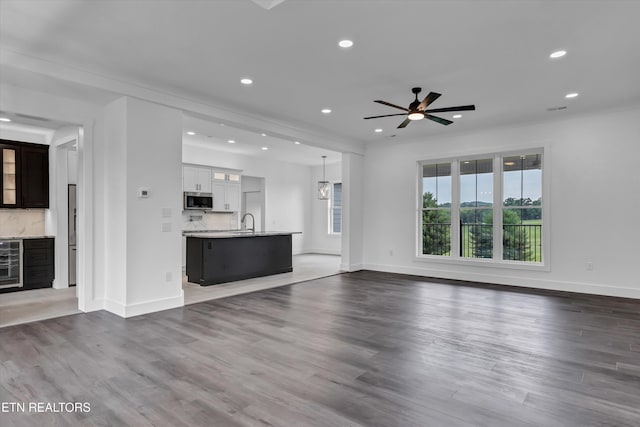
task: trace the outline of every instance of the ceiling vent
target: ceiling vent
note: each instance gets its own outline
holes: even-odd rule
[[[276,6],[285,1],[286,0],[252,0],[254,3],[258,5],[267,10],[269,10]]]

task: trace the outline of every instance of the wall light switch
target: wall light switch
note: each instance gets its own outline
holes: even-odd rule
[[[162,223],[162,232],[171,232],[172,230],[172,225],[169,221],[169,223]]]
[[[148,198],[150,193],[148,188],[142,187],[138,189],[138,198]]]

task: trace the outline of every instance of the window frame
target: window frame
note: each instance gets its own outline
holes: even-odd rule
[[[521,148],[490,152],[481,152],[434,158],[428,158],[417,162],[415,218],[415,261],[423,262],[527,270],[537,270],[550,271],[550,198],[549,161],[546,146],[524,146]],[[502,159],[510,156],[539,154],[541,158],[542,218],[542,253],[541,262],[503,260],[503,187],[504,171]],[[493,258],[476,258],[460,256],[459,236],[460,232],[460,165],[462,161],[487,159],[493,158],[493,219],[494,227],[493,240]],[[423,165],[448,162],[451,166],[451,180],[452,184],[451,205],[451,256],[438,255],[422,254],[422,208],[423,186],[422,178]],[[494,224],[501,224],[497,228]]]
[[[342,194],[342,183],[341,181],[331,182],[331,193],[327,203],[328,207],[328,236],[341,236],[342,232],[342,212],[343,214],[342,204],[338,207],[340,212],[340,232],[334,232],[333,229],[334,222],[333,221],[333,211],[336,207],[334,206],[335,186],[336,184],[340,184],[341,188],[341,196]]]

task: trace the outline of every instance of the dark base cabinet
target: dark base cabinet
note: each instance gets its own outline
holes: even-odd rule
[[[231,238],[211,238],[187,237],[187,260],[186,271],[189,282],[205,285],[209,285],[289,272],[293,271],[292,264],[292,235],[271,235]]]
[[[44,238],[40,239],[23,239],[23,289],[26,290],[52,287],[52,283],[54,278],[54,238]]]

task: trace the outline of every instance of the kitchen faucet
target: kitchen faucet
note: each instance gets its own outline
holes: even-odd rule
[[[255,220],[254,215],[248,212],[244,214],[241,219],[241,224],[245,224],[245,229],[247,229],[246,226],[245,220],[247,216],[250,216],[252,219],[252,226],[250,229],[251,231],[255,233]]]

